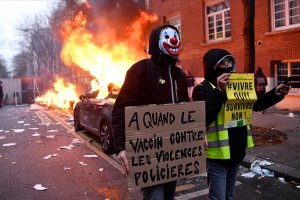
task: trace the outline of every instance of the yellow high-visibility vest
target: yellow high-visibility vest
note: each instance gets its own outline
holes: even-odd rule
[[[208,148],[206,152],[207,158],[216,159],[230,159],[230,151],[229,142],[228,129],[224,127],[224,104],[223,104],[221,109],[217,116],[217,119],[208,126],[206,127],[206,131],[208,144]],[[247,127],[247,147],[249,148],[254,147],[254,144],[252,136],[251,128],[248,124]],[[216,87],[212,84],[211,84],[214,89]]]

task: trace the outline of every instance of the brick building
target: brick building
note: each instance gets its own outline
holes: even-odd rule
[[[238,0],[146,0],[145,3],[149,10],[155,12],[159,17],[157,25],[170,24],[174,25],[179,28],[182,37],[183,49],[180,57],[182,68],[189,70],[197,77],[199,82],[203,78],[202,57],[205,52],[212,48],[223,48],[228,50],[236,58],[237,72],[245,72],[245,46],[244,23],[245,19],[244,14],[244,1]],[[255,67],[261,66],[269,81],[268,89],[272,88],[289,76],[294,77],[291,91],[287,98],[276,106],[280,108],[288,108],[292,110],[300,110],[299,102],[300,96],[300,0],[260,0],[255,2]]]

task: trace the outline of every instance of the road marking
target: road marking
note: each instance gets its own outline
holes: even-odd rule
[[[192,184],[184,184],[186,185],[181,185],[176,187],[176,192],[180,192],[191,189],[196,187],[196,185]]]
[[[94,145],[89,142],[88,139],[85,138],[81,135],[74,131],[74,127],[69,125],[65,121],[55,114],[50,111],[46,112],[47,116],[48,115],[56,121],[61,123],[59,124],[62,126],[70,133],[75,137],[82,140],[85,144],[87,146],[92,150],[98,155],[104,159],[115,168],[125,175],[123,168],[119,162],[117,162],[116,157],[111,157],[103,152],[98,148]]]
[[[54,123],[51,119],[47,117],[43,111],[35,111],[37,117],[40,119],[41,123],[48,124],[54,124]]]
[[[175,197],[176,200],[186,200],[199,197],[204,195],[208,194],[208,190],[209,192],[208,188],[206,189],[205,189],[195,192],[186,194],[181,196]]]
[[[179,196],[175,197],[176,200],[187,200],[199,197],[205,195],[207,195],[209,191],[209,189],[207,188],[205,189],[191,193],[186,194]],[[242,184],[242,183],[238,181],[237,180],[235,185],[237,186]]]

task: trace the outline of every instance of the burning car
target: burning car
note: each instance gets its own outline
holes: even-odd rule
[[[80,96],[81,101],[76,103],[74,110],[74,127],[76,131],[84,130],[85,129],[99,137],[100,144],[104,152],[108,154],[114,154],[114,143],[112,131],[111,127],[112,121],[112,110],[119,91],[119,88],[109,85],[108,88],[109,92],[108,96],[104,99],[97,99],[98,91],[90,91]]]

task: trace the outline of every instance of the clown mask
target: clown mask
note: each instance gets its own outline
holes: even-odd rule
[[[169,27],[167,27],[163,29],[162,30],[159,37],[159,47],[162,52],[167,55],[169,55],[174,58],[178,58],[178,57],[180,53],[180,49],[181,43],[179,35],[177,31]]]

